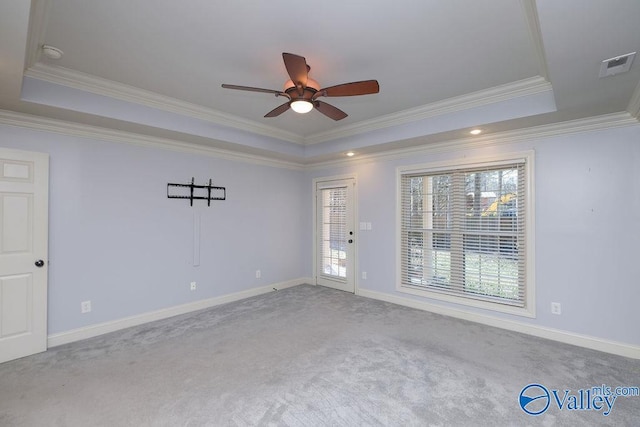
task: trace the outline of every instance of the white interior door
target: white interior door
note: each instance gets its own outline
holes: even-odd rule
[[[316,284],[330,287],[354,293],[355,271],[354,266],[355,242],[354,193],[355,179],[345,179],[341,180],[316,182]]]
[[[45,154],[19,151],[0,148],[0,363],[46,350],[47,344],[47,270],[48,206],[48,173],[49,157]]]

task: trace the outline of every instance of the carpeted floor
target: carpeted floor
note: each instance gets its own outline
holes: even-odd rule
[[[330,426],[376,425],[393,426],[519,426],[534,425],[591,426],[595,425],[640,426],[640,397],[617,397],[607,417],[604,409],[568,410],[579,405],[579,391],[596,386],[640,386],[640,361],[575,347],[356,296],[322,287],[304,285],[50,349],[44,353],[0,364],[0,426],[247,426],[251,425]],[[519,405],[520,392],[530,383],[542,384],[550,393],[548,410],[538,416],[527,415]],[[524,406],[533,413],[544,409],[544,397]],[[542,389],[533,387],[523,394],[533,398]],[[556,390],[564,409],[557,406],[552,390]]]

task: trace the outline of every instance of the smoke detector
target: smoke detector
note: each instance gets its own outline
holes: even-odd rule
[[[633,52],[623,55],[622,55],[608,59],[602,61],[600,69],[599,77],[605,77],[614,75],[622,73],[629,71],[634,58],[637,52]]]
[[[43,45],[42,48],[43,55],[50,59],[57,60],[62,58],[63,54],[62,50],[59,49],[55,47],[48,45]]]

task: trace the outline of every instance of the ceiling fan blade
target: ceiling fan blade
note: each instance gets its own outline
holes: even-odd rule
[[[267,89],[251,87],[226,84],[225,84],[220,85],[224,88],[229,89],[248,91],[267,93],[275,94],[276,95],[285,95],[283,92],[276,90]]]
[[[298,91],[302,96],[302,89],[306,87],[308,76],[308,67],[305,58],[301,56],[289,53],[283,53],[282,55],[287,72],[291,79],[298,89]]]
[[[315,101],[314,104],[317,110],[328,117],[332,119],[337,121],[346,118],[348,115],[343,111],[327,103],[320,101]]]
[[[374,94],[379,92],[379,85],[377,80],[368,80],[364,81],[361,81],[341,84],[321,89],[315,94],[314,99],[320,96],[335,97]]]
[[[280,115],[286,111],[290,108],[289,102],[287,102],[277,107],[271,111],[267,113],[264,117],[276,117]]]

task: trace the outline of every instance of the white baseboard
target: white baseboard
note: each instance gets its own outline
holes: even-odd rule
[[[635,359],[640,359],[640,346],[606,340],[598,338],[540,326],[505,319],[430,303],[370,290],[359,288],[357,294],[361,296],[405,306],[483,324],[560,342]]]
[[[93,325],[51,335],[48,336],[48,347],[53,347],[89,338],[154,321],[159,320],[231,302],[240,300],[270,292],[284,289],[306,283],[312,283],[312,278],[299,278],[283,282],[251,289],[208,299],[197,301],[141,314]]]

